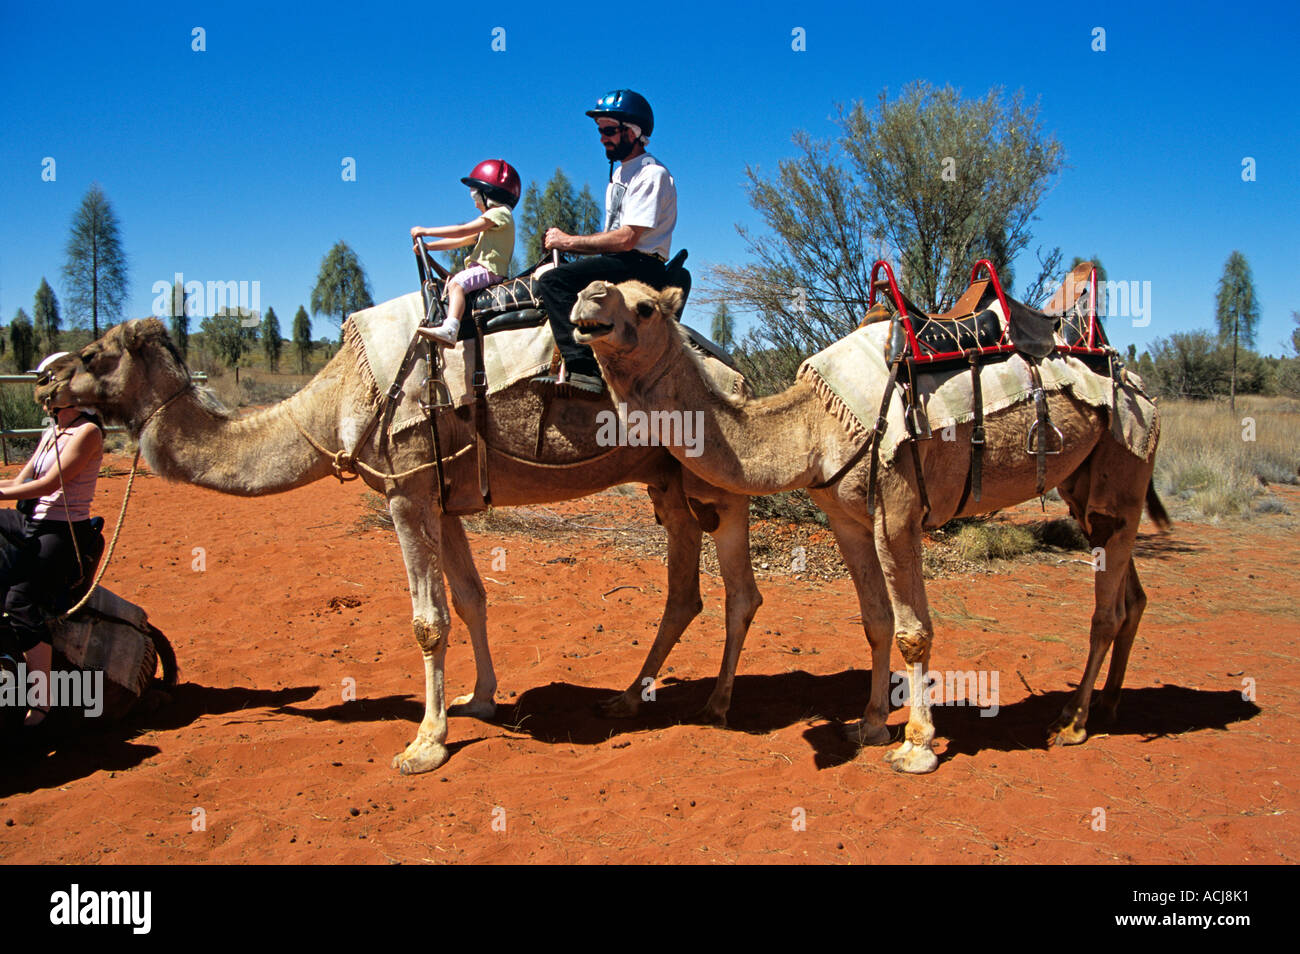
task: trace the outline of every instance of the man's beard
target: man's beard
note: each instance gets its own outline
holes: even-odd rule
[[[635,142],[631,142],[621,138],[617,143],[606,146],[606,157],[614,161],[622,161],[632,152],[635,147]]]

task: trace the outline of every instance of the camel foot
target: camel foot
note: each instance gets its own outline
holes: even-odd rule
[[[887,725],[870,726],[864,720],[856,723],[846,723],[841,726],[841,733],[847,741],[856,746],[879,746],[888,744],[891,740],[891,734]]]
[[[392,767],[404,775],[409,775],[425,773],[436,769],[444,764],[449,756],[447,748],[442,744],[430,741],[423,741],[418,738],[408,746],[406,750],[393,758]]]
[[[619,693],[597,704],[597,712],[604,717],[622,719],[634,718],[639,712],[639,694],[634,690],[628,690],[627,692]]]
[[[496,716],[497,705],[491,697],[480,699],[470,693],[455,698],[449,706],[447,712],[448,716],[477,718],[486,721],[492,720]]]
[[[919,746],[909,741],[904,741],[899,747],[886,753],[884,759],[895,771],[906,774],[925,774],[935,771],[938,765],[938,758],[929,746]]]
[[[710,702],[694,713],[692,721],[697,724],[725,727],[727,723],[727,706],[720,707]]]
[[[1074,745],[1083,743],[1087,737],[1086,728],[1072,721],[1066,724],[1059,723],[1050,730],[1048,736],[1048,746],[1061,745]]]
[[[1117,719],[1118,701],[1118,696],[1112,699],[1107,697],[1103,693],[1096,706],[1091,710],[1090,721],[1097,721],[1109,725],[1114,723]]]

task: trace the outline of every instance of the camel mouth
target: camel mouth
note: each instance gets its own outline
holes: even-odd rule
[[[574,337],[577,342],[585,344],[610,334],[615,330],[612,323],[602,322],[592,318],[574,317],[573,322],[575,329]]]

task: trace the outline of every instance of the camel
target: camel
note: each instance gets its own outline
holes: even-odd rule
[[[38,384],[36,398],[96,405],[108,419],[124,422],[154,474],[235,495],[258,496],[290,490],[334,474],[332,463],[304,435],[329,448],[352,447],[370,419],[375,391],[359,374],[354,346],[346,343],[319,374],[287,401],[237,420],[206,391],[196,386],[160,320],[126,321],[80,351],[58,361]],[[608,715],[630,717],[688,624],[702,609],[698,575],[702,524],[714,537],[726,589],[726,641],[719,678],[702,714],[707,720],[724,721],[730,701],[736,666],[749,624],[761,602],[748,553],[748,498],[709,487],[683,470],[663,447],[599,447],[596,415],[610,403],[555,397],[541,462],[535,452],[543,401],[536,387],[521,382],[492,396],[489,423],[489,466],[494,504],[505,506],[574,499],[626,482],[645,483],[668,540],[668,593],[656,637],[636,680],[604,705]],[[454,700],[452,714],[491,718],[497,684],[486,633],[486,594],[460,520],[439,511],[435,471],[429,467],[397,482],[362,474],[365,483],[385,496],[399,539],[412,597],[414,632],[425,666],[425,711],[415,738],[391,763],[404,775],[431,771],[448,760],[444,664],[450,621],[442,578],[445,572],[455,610],[468,628],[477,666],[473,694]],[[432,460],[428,427],[411,429],[384,442],[380,427],[355,456],[381,473],[398,474]],[[441,446],[454,449],[469,441],[468,425],[458,416]]]
[[[884,756],[896,771],[917,774],[933,771],[939,763],[932,747],[934,729],[923,681],[929,665],[933,629],[922,578],[921,541],[923,510],[910,453],[881,464],[875,514],[868,511],[868,459],[863,459],[826,487],[864,442],[849,431],[803,377],[783,393],[759,399],[724,394],[712,387],[699,361],[684,348],[672,324],[681,296],[674,287],[658,291],[633,281],[616,286],[597,281],[584,290],[572,313],[579,340],[593,348],[613,393],[630,408],[647,413],[677,410],[702,414],[702,450],[693,457],[672,446],[681,463],[711,485],[752,496],[805,487],[827,515],[855,586],[873,662],[870,698],[862,721],[850,728],[850,737],[860,745],[889,744],[887,695],[891,631],[909,670],[910,713],[901,744]],[[1063,453],[1048,458],[1047,487],[1057,488],[1094,547],[1104,547],[1104,568],[1096,573],[1089,653],[1080,686],[1049,731],[1049,743],[1074,744],[1084,742],[1091,694],[1102,663],[1113,643],[1114,653],[1098,705],[1102,713],[1113,718],[1131,647],[1147,600],[1131,557],[1144,501],[1157,524],[1169,523],[1151,482],[1158,422],[1145,461],[1127,450],[1108,430],[1105,413],[1062,391],[1049,396],[1050,418],[1063,434]],[[969,463],[971,423],[957,427],[956,440],[919,441],[921,469],[932,506],[931,525],[1011,506],[1036,496],[1036,460],[1025,452],[1025,436],[1033,417],[1032,404],[1025,402],[987,416],[983,496],[959,510]]]

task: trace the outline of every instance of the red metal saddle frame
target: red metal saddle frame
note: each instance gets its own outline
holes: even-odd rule
[[[964,351],[929,352],[916,336],[909,308],[899,288],[891,265],[886,260],[878,260],[873,265],[870,277],[868,307],[875,306],[879,275],[883,269],[893,304],[902,322],[907,340],[910,360],[916,364],[928,364],[955,360],[966,356]],[[1015,346],[1008,338],[1008,320],[1010,313],[1008,301],[995,268],[989,259],[980,259],[972,268],[970,280],[971,286],[977,281],[981,270],[986,271],[1002,309],[1003,318],[1001,338],[996,346],[982,349],[980,355],[997,355],[1016,351]],[[1058,344],[1055,350],[1059,353],[1085,355],[1102,355],[1107,353],[1105,348],[1097,345],[1098,329],[1096,310],[1096,294],[1097,290],[1096,267],[1089,271],[1089,308],[1087,332],[1084,343],[1072,345]]]

